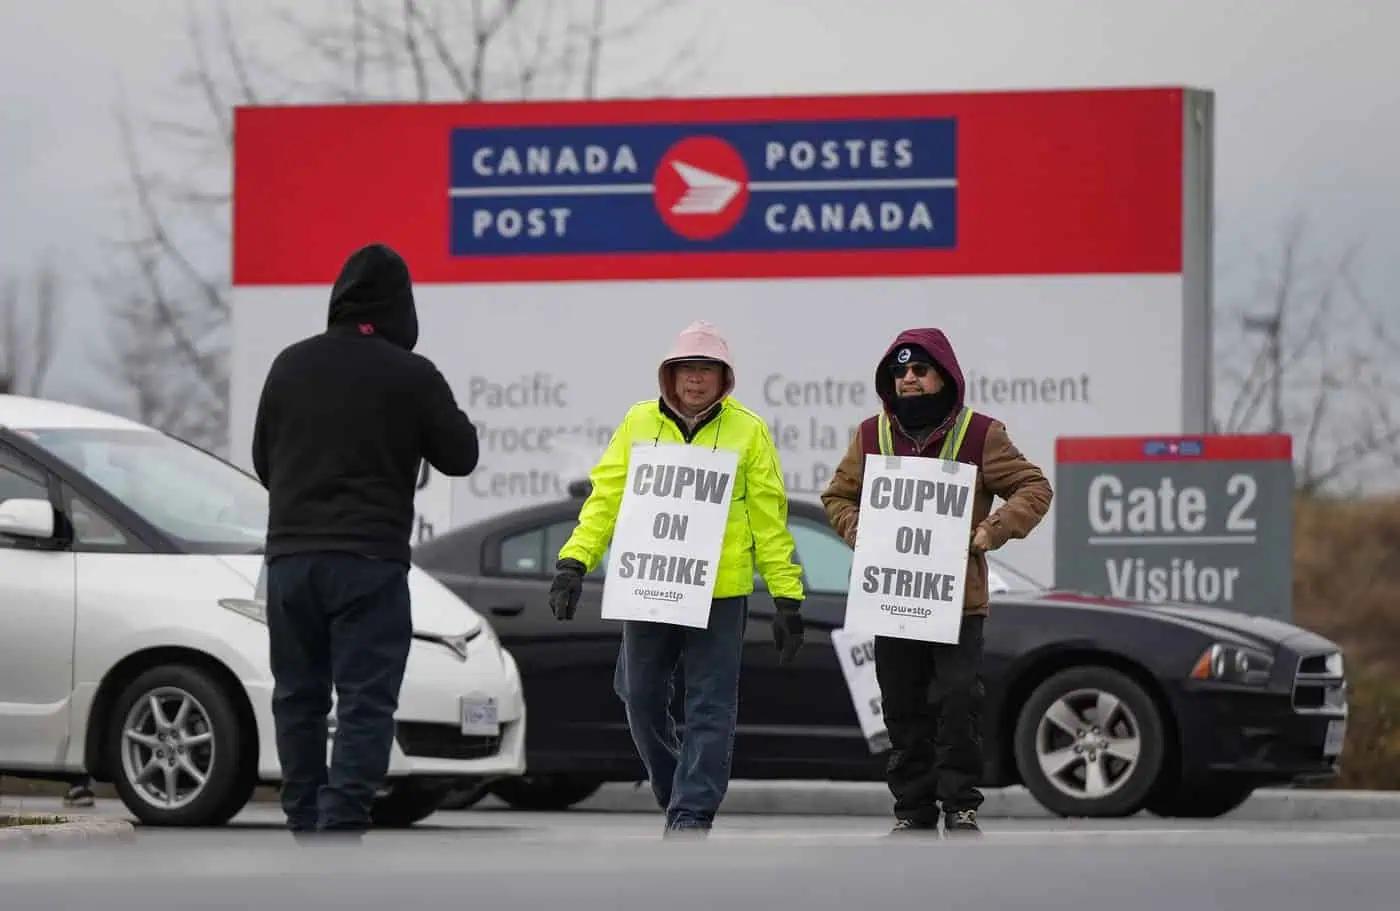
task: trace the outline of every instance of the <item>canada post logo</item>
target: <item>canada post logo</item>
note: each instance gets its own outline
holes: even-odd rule
[[[1171,440],[1148,440],[1143,445],[1144,455],[1150,457],[1187,457],[1191,458],[1203,456],[1203,441],[1190,439],[1173,439]]]
[[[654,252],[948,249],[957,245],[956,121],[946,119],[805,121],[758,124],[713,124],[455,129],[451,135],[450,248],[456,256],[648,253]]]

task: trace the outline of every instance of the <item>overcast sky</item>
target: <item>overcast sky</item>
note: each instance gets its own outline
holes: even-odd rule
[[[714,95],[1145,85],[1184,85],[1214,90],[1217,108],[1217,254],[1224,297],[1245,288],[1254,255],[1272,250],[1287,219],[1304,214],[1319,241],[1333,246],[1364,242],[1360,266],[1368,292],[1396,309],[1400,272],[1400,92],[1394,44],[1400,32],[1400,3],[1393,0],[1177,0],[880,0],[710,0],[676,16],[643,47],[620,49],[606,62],[604,83],[630,63],[674,45],[698,29],[704,49],[704,72],[684,93]],[[0,0],[0,271],[24,270],[45,255],[63,267],[71,289],[68,314],[95,328],[102,302],[92,280],[117,229],[122,172],[113,113],[122,91],[138,108],[171,96],[171,80],[187,59],[180,19],[186,4],[169,0]],[[50,395],[77,397],[94,383],[92,356],[102,333],[91,329],[68,344]],[[281,4],[240,0],[233,7],[242,20]],[[620,14],[629,4],[613,0],[612,10]]]

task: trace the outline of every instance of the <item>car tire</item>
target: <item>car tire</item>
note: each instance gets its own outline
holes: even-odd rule
[[[1083,666],[1060,671],[1041,683],[1023,706],[1016,725],[1014,739],[1016,763],[1026,787],[1043,806],[1061,816],[1090,817],[1115,817],[1132,815],[1142,808],[1161,772],[1165,752],[1163,719],[1155,703],[1139,684],[1122,672],[1104,666]]]
[[[490,793],[490,784],[488,779],[482,778],[461,778],[452,782],[438,809],[443,810],[466,810],[476,805]]]
[[[227,688],[206,670],[190,665],[167,665],[148,669],[122,689],[114,704],[105,743],[106,761],[115,789],[127,808],[144,824],[154,826],[215,826],[224,824],[246,806],[256,783],[256,764],[247,760],[252,732],[246,730]]]
[[[1193,787],[1183,784],[1164,794],[1150,796],[1145,807],[1156,815],[1164,817],[1193,818],[1215,818],[1235,810],[1252,795],[1255,786],[1235,783],[1215,783]]]
[[[515,777],[500,779],[490,786],[491,792],[515,809],[541,811],[564,810],[590,797],[600,789],[602,781],[591,778],[559,774]]]
[[[381,828],[404,828],[426,819],[438,810],[447,796],[453,784],[451,780],[408,778],[400,778],[387,781],[387,792],[376,797],[371,808],[371,818],[373,826]]]

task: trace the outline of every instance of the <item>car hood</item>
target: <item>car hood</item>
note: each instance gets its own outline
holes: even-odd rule
[[[1148,611],[1258,639],[1271,644],[1285,644],[1296,647],[1319,648],[1336,648],[1334,644],[1312,632],[1296,625],[1272,618],[1249,615],[1227,609],[1176,603],[1138,605]]]
[[[1103,597],[1076,592],[1054,591],[1040,597],[1044,602],[1060,605],[1071,603],[1093,608],[1132,612],[1195,629],[1207,635],[1224,635],[1270,646],[1285,644],[1296,647],[1320,650],[1337,647],[1320,636],[1293,624],[1270,618],[1250,615],[1227,609],[1173,602],[1149,603]]]
[[[469,605],[426,572],[415,566],[411,568],[408,576],[414,633],[440,636],[457,636],[474,634],[482,628],[483,620]],[[222,555],[217,557],[252,586],[256,586],[264,561],[261,555]]]

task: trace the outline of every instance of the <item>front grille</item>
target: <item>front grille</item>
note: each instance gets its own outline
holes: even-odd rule
[[[1340,655],[1334,652],[1302,656],[1295,677],[1293,692],[1293,706],[1296,712],[1307,714],[1345,714],[1347,709],[1346,681],[1343,674]]]
[[[401,722],[397,724],[396,738],[405,755],[430,758],[466,760],[484,758],[496,755],[501,749],[501,736],[464,736],[456,726],[416,722]]]
[[[1305,685],[1301,684],[1295,687],[1295,707],[1301,710],[1319,710],[1323,708],[1325,703],[1326,688],[1321,685]]]
[[[1327,675],[1327,654],[1319,654],[1305,657],[1301,659],[1298,671],[1300,675]]]

